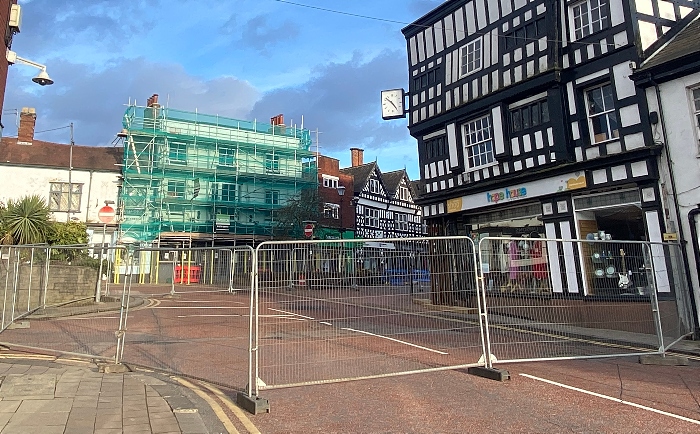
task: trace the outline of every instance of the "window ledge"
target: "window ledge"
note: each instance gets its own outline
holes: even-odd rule
[[[617,142],[621,142],[621,138],[617,137],[619,138],[610,139],[599,142],[589,144],[589,147],[592,147],[600,145],[612,143]]]
[[[466,174],[482,170],[483,169],[495,166],[499,164],[498,160],[494,162],[486,165],[479,166],[475,168],[471,168],[465,169],[464,173]]]

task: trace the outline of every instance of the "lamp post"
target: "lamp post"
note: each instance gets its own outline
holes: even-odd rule
[[[345,192],[345,188],[342,184],[337,187],[337,191],[340,198],[339,211],[340,228],[339,229],[340,237],[342,240],[344,231],[343,222],[343,199]]]

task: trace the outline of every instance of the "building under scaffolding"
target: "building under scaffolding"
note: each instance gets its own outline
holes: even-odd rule
[[[192,246],[255,243],[271,238],[275,224],[275,214],[288,200],[307,188],[317,188],[315,154],[309,150],[311,142],[308,130],[284,126],[281,115],[273,118],[271,124],[244,121],[160,107],[155,94],[145,107],[129,106],[123,120],[125,140],[123,178],[119,208],[121,241],[128,243]]]

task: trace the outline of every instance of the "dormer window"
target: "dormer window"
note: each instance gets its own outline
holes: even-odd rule
[[[481,36],[470,42],[460,50],[460,78],[461,78],[478,71],[482,69],[482,56],[483,52],[482,47],[482,39]]]
[[[608,0],[585,0],[575,4],[570,7],[570,23],[572,40],[578,40],[608,27],[609,23],[609,9]]]

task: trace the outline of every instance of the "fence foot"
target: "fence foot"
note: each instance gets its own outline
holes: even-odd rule
[[[469,374],[497,381],[503,381],[510,380],[510,375],[508,371],[494,368],[490,368],[479,366],[477,367],[470,367],[467,371]]]
[[[682,356],[670,355],[650,354],[648,355],[641,355],[639,358],[639,363],[646,365],[674,366],[688,366],[688,358]]]
[[[238,393],[237,395],[236,402],[239,406],[250,413],[254,415],[265,412],[266,413],[270,413],[269,400],[261,398],[257,396],[249,396],[244,393]]]
[[[101,373],[122,373],[131,372],[131,369],[127,366],[123,364],[117,364],[111,363],[113,364],[100,364],[98,367],[98,371]]]

